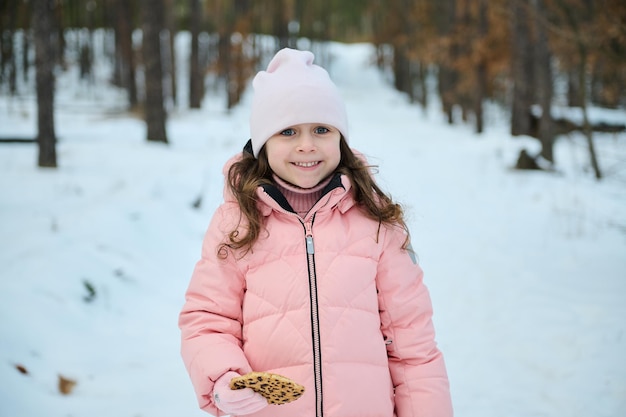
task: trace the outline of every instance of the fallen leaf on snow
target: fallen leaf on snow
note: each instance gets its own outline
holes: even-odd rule
[[[77,383],[77,381],[67,378],[59,374],[58,379],[58,388],[61,393],[65,395],[66,395],[70,394]]]
[[[26,375],[30,374],[29,373],[25,366],[24,366],[20,364],[15,364],[15,368],[21,373]]]

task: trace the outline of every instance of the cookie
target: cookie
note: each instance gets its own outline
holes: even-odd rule
[[[264,396],[270,404],[275,404],[279,405],[288,403],[297,400],[303,394],[305,387],[281,375],[263,372],[252,372],[247,374],[231,379],[230,384],[230,389],[237,389],[250,388],[256,392]]]

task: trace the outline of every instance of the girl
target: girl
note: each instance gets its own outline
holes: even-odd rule
[[[267,70],[256,74],[250,121],[251,138],[243,152],[229,161],[224,168],[226,179],[224,203],[216,210],[203,242],[202,255],[193,273],[179,321],[182,334],[182,355],[202,409],[217,416],[226,414],[283,417],[451,417],[452,409],[444,360],[434,341],[431,300],[409,246],[409,236],[401,207],[390,199],[374,182],[365,158],[348,147],[348,124],[344,103],[325,69],[313,64],[313,53],[284,48],[270,61]],[[283,405],[269,405],[264,397],[250,389],[230,390],[229,380],[252,371],[273,372],[287,377],[307,388],[299,400]]]

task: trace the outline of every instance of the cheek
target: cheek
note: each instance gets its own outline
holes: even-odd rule
[[[280,160],[280,147],[274,146],[275,144],[271,143],[268,141],[265,146],[266,146],[266,154],[269,166],[274,171],[276,167],[277,167]]]
[[[327,156],[334,166],[333,169],[337,167],[339,164],[341,157],[341,152],[338,140],[336,145],[329,148],[327,152]]]
[[[267,158],[269,167],[273,173],[280,175],[285,175],[288,169],[288,157],[289,153],[279,146],[275,146],[267,149]]]
[[[332,163],[329,165],[332,167],[331,171],[334,171],[338,166],[340,162],[340,156],[338,153],[336,157],[332,159]]]
[[[268,164],[270,168],[275,173],[278,166],[278,162],[277,159],[269,154],[267,156],[268,160]]]

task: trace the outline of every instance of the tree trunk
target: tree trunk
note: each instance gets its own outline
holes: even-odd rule
[[[444,0],[438,3],[439,12],[444,16],[441,20],[439,31],[440,36],[448,37],[452,41],[448,51],[439,67],[438,80],[438,89],[442,104],[442,110],[447,116],[449,125],[454,122],[453,108],[455,99],[455,85],[458,77],[456,71],[453,67],[454,61],[457,59],[458,51],[454,37],[453,29],[456,21],[456,0]]]
[[[457,73],[457,82],[454,89],[454,103],[460,106],[461,110],[462,121],[467,122],[475,106],[475,89],[462,85],[464,80],[473,76],[476,74],[476,67],[471,63],[472,59],[473,45],[476,39],[475,31],[473,27],[475,23],[472,18],[470,0],[463,0],[458,2],[457,19],[456,29],[454,35],[455,40],[453,49],[454,53],[454,58],[453,62]],[[466,77],[465,72],[471,74]],[[466,60],[469,64],[463,64]],[[477,81],[473,79],[473,85]]]
[[[581,91],[579,89],[579,75],[576,70],[570,69],[567,74],[567,94],[568,106],[573,107],[582,107]]]
[[[487,14],[487,0],[479,0],[478,21],[478,25],[479,43],[480,47],[478,61],[476,68],[476,85],[474,107],[475,118],[476,118],[475,132],[479,134],[483,132],[484,128],[484,118],[483,103],[487,94],[487,64],[485,54],[486,47],[484,44],[489,30]]]
[[[231,102],[232,98],[232,92],[235,82],[232,78],[232,50],[231,43],[232,33],[230,28],[227,28],[220,33],[218,43],[219,63],[220,71],[226,87],[227,101],[227,109],[230,109],[234,104]]]
[[[289,46],[289,38],[288,23],[285,15],[286,5],[284,0],[274,0],[273,19],[274,30],[274,34],[278,42],[278,49],[282,49]]]
[[[17,5],[10,4],[6,18],[0,16],[0,85],[5,83],[5,77],[8,77],[9,90],[11,95],[17,94],[17,58],[15,54],[15,43],[17,12]],[[1,6],[0,11],[2,11]]]
[[[251,25],[250,20],[250,4],[248,0],[238,0],[231,2],[230,8],[222,22],[223,25],[220,31],[220,37],[218,46],[219,50],[219,58],[221,73],[225,81],[227,97],[227,109],[233,108],[240,100],[247,78],[247,67],[248,61],[245,56],[244,43]],[[236,33],[238,36],[232,36]]]
[[[166,5],[166,9],[170,11],[169,13],[164,13],[166,26],[168,35],[166,46],[161,49],[166,51],[163,67],[167,69],[167,73],[168,87],[173,105],[176,106],[178,102],[177,99],[177,73],[175,47],[175,40],[177,31],[177,27],[174,13],[175,5],[173,0],[165,0]]]
[[[579,89],[581,96],[583,120],[583,129],[587,142],[589,152],[590,162],[593,169],[595,177],[599,180],[602,178],[602,174],[599,165],[595,149],[593,138],[593,133],[588,116],[586,87],[587,83],[586,69],[587,65],[587,50],[579,39],[580,66],[579,71]]]
[[[418,65],[417,72],[416,85],[417,91],[414,93],[423,110],[427,110],[428,105],[429,101],[428,92],[427,82],[428,74],[428,67],[425,63],[421,62],[416,65]]]
[[[402,0],[399,4],[401,10],[395,10],[394,15],[397,15],[396,21],[400,32],[396,35],[396,39],[394,47],[394,59],[395,87],[400,91],[408,94],[411,103],[415,102],[415,95],[414,91],[415,77],[414,63],[410,56],[410,43],[414,36],[414,28],[410,21],[406,11],[412,7],[412,0]]]
[[[93,34],[95,23],[94,10],[96,3],[94,2],[88,2],[84,9],[85,28],[80,31],[78,45],[79,67],[80,71],[79,72],[80,80],[85,80],[90,84],[94,85],[95,79],[93,70],[94,48],[94,43]],[[61,31],[59,36],[63,36],[62,31]],[[62,9],[60,13],[64,13]]]
[[[24,30],[22,34],[23,43],[21,60],[22,76],[23,83],[27,83],[29,79],[29,75],[30,63],[29,57],[31,45],[33,43],[32,36],[32,32]],[[29,23],[30,13],[23,13],[23,26],[28,27]],[[30,5],[23,5],[22,8],[28,8]]]
[[[204,95],[204,90],[203,73],[200,62],[199,51],[199,41],[198,37],[200,32],[202,14],[200,0],[190,0],[190,20],[191,42],[191,46],[189,70],[190,70],[189,77],[190,82],[189,87],[189,107],[197,109],[201,108],[201,102]]]
[[[145,75],[145,90],[146,94],[144,107],[147,126],[147,141],[168,142],[165,128],[166,118],[166,114],[164,104],[161,47],[160,33],[163,28],[164,16],[163,4],[161,0],[142,0],[143,26],[143,56]]]
[[[414,98],[412,92],[412,85],[410,71],[410,62],[406,53],[406,47],[403,45],[394,45],[393,59],[394,65],[393,64],[394,76],[394,86],[399,91],[408,94],[411,102],[413,102]]]
[[[35,49],[38,120],[38,132],[37,136],[38,148],[38,166],[57,168],[56,145],[56,139],[54,123],[54,81],[53,68],[56,63],[54,49],[55,51],[53,16],[56,0],[34,0],[32,4],[33,8],[33,22]]]
[[[58,0],[54,6],[55,12],[52,17],[52,21],[53,29],[56,33],[54,36],[55,44],[55,58],[58,65],[65,69],[68,65],[65,61],[66,54],[65,54],[67,46],[63,28],[61,22],[63,22],[63,7],[60,7],[60,3]]]
[[[116,35],[117,61],[116,69],[118,68],[120,85],[127,90],[129,106],[131,109],[136,108],[138,104],[137,87],[135,76],[135,62],[132,38],[133,27],[132,18],[133,11],[132,8],[132,3],[127,0],[116,0],[115,5],[116,15],[114,21]]]
[[[530,135],[531,131],[531,109],[533,102],[534,80],[533,74],[532,51],[531,47],[532,43],[527,10],[527,1],[523,0],[510,0],[512,20],[512,48],[511,52],[512,56],[512,76],[514,85],[513,94],[511,116],[511,134],[515,136],[518,135]]]
[[[602,107],[616,109],[620,108],[620,100],[623,93],[626,89],[625,83],[626,79],[626,66],[620,66],[610,61],[605,57],[597,58],[591,75],[592,79],[590,83],[592,88],[590,102]]]
[[[583,118],[583,131],[586,138],[589,152],[590,162],[595,174],[596,179],[600,180],[602,176],[597,157],[593,140],[593,131],[588,117],[587,104],[588,100],[587,93],[587,85],[588,83],[587,72],[589,61],[589,51],[592,47],[584,35],[585,30],[581,27],[582,23],[587,22],[593,15],[593,2],[590,0],[583,1],[583,8],[582,13],[575,14],[570,5],[563,1],[559,1],[559,5],[564,12],[567,21],[574,37],[576,46],[578,51],[578,68],[575,69],[578,74],[578,84],[577,86]]]
[[[542,112],[539,120],[538,137],[541,143],[541,150],[540,155],[550,163],[554,163],[553,147],[555,134],[551,112],[551,107],[553,96],[553,82],[551,60],[552,62],[552,55],[550,50],[545,26],[541,22],[540,18],[546,15],[544,0],[535,0],[534,7],[534,23],[537,40],[534,47],[535,55],[535,75],[537,82],[537,89],[539,102]]]

